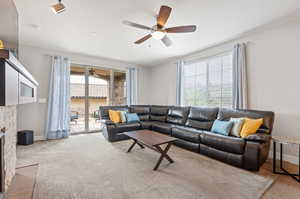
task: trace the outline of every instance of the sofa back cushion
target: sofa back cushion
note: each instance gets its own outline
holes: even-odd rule
[[[230,118],[239,118],[244,117],[254,119],[258,119],[263,118],[263,123],[261,126],[258,130],[258,132],[267,133],[271,134],[273,129],[274,117],[274,112],[268,111],[247,110],[239,109],[227,109],[223,108],[219,110],[218,117],[219,120],[230,120]]]
[[[144,105],[133,105],[131,106],[130,107],[130,111],[131,113],[135,113],[140,117],[138,118],[142,121],[146,121],[149,120],[150,116],[150,106]]]
[[[167,118],[167,122],[175,124],[184,125],[187,119],[187,118],[189,111],[190,108],[188,107],[176,107],[174,106],[169,109]]]
[[[186,123],[186,126],[204,130],[210,130],[212,126],[214,121],[217,119],[218,111],[220,109],[216,108],[198,107],[191,107],[190,110]]]
[[[166,106],[151,106],[150,111],[150,119],[153,121],[158,121],[165,122],[166,120],[168,111],[170,107]]]
[[[105,120],[109,120],[109,115],[108,110],[113,110],[122,111],[129,112],[129,107],[127,106],[100,106],[99,111],[100,109],[100,119]]]

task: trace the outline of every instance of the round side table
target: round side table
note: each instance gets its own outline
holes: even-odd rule
[[[282,175],[286,175],[291,177],[297,181],[300,182],[300,137],[296,137],[280,136],[272,136],[273,144],[273,173]],[[283,167],[283,144],[297,145],[299,149],[299,167],[298,174],[294,174],[290,173],[284,168]],[[280,170],[282,171],[277,171],[276,168],[276,144],[279,143],[280,145]]]

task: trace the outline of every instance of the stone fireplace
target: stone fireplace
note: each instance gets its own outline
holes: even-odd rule
[[[16,127],[17,113],[16,106],[8,106],[6,107],[0,107],[0,128],[6,128],[6,131],[3,140],[3,173],[3,178],[1,178],[5,181],[1,183],[3,183],[4,191],[6,191],[13,178],[15,174],[16,164],[16,155],[17,125]]]

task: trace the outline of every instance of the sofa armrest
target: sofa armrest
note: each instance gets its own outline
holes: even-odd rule
[[[115,127],[115,123],[113,121],[109,120],[101,120],[101,124],[102,123],[106,125],[114,125]]]
[[[270,141],[271,140],[271,136],[267,134],[263,133],[256,133],[245,137],[244,139],[247,141],[250,141],[262,143],[266,143]]]
[[[110,120],[106,120],[105,123],[107,125],[115,125],[115,123],[114,122]]]
[[[260,154],[261,148],[260,146],[261,144],[257,142],[253,142],[250,141],[246,142],[245,150],[243,159],[244,159],[243,167],[248,170],[257,171],[259,170],[260,164]]]
[[[246,170],[258,171],[261,165],[265,162],[268,157],[270,148],[270,142],[261,143],[254,141],[247,141],[246,143],[244,155],[243,154],[244,163],[243,168],[248,169]]]

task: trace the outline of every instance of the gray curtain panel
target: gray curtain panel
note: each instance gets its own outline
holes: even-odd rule
[[[176,103],[177,105],[181,105],[182,101],[181,103],[182,94],[181,92],[182,92],[181,86],[182,84],[182,73],[184,62],[181,60],[176,63],[177,72],[176,85]]]
[[[50,82],[48,102],[48,111],[46,125],[45,137],[48,139],[58,139],[68,137],[70,132],[69,121],[70,123],[70,64],[69,59],[64,57],[58,56],[54,56],[52,59],[52,68]]]
[[[233,55],[233,108],[238,109],[247,109],[248,107],[248,99],[247,78],[247,74],[246,53],[246,44],[242,43],[241,44],[237,44],[234,46]]]
[[[133,105],[137,103],[137,71],[138,73],[137,68],[131,67],[130,66],[127,70],[127,104],[129,105]]]

